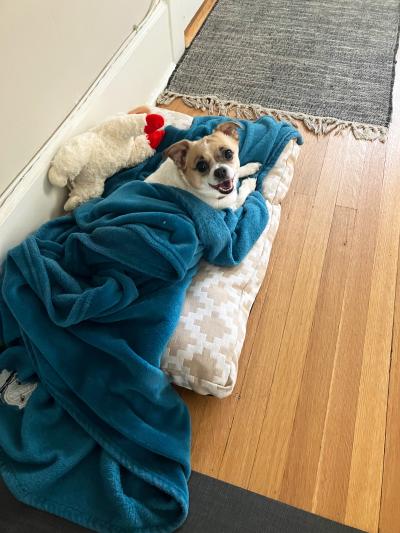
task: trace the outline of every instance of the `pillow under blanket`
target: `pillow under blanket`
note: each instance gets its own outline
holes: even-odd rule
[[[294,173],[294,166],[300,150],[299,144],[294,138],[287,145],[263,182],[262,192],[266,200],[270,217],[267,227],[243,262],[234,267],[219,267],[203,262],[187,293],[179,324],[167,349],[163,356],[162,367],[173,383],[204,395],[212,395],[221,398],[231,395],[236,382],[240,355],[244,341],[249,314],[266,272],[273,242],[279,225],[281,209],[280,205],[288,190]],[[182,129],[190,128],[192,117],[184,114],[157,108],[153,110],[164,115],[166,122]]]

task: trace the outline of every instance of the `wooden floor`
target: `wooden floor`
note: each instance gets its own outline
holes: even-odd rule
[[[370,532],[399,533],[400,529],[400,287],[399,265],[400,203],[400,76],[395,85],[393,121],[387,143],[357,141],[350,135],[317,137],[302,129],[305,139],[290,192],[284,202],[281,224],[274,246],[267,274],[251,314],[244,348],[241,356],[239,379],[232,397],[223,400],[182,392],[192,414],[193,430],[192,463],[193,469],[296,506]],[[176,101],[169,108],[194,114],[193,110]]]

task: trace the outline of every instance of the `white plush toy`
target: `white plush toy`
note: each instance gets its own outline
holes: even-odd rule
[[[57,152],[48,171],[48,179],[54,185],[60,187],[68,186],[70,190],[68,199],[64,206],[65,211],[70,211],[86,201],[99,196],[103,193],[105,180],[120,170],[134,166],[155,153],[155,149],[160,143],[165,133],[163,129],[164,121],[162,115],[151,113],[141,113],[139,114],[122,114],[113,117],[84,133],[77,135],[66,142]]]

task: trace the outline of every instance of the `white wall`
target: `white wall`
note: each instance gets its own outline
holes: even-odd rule
[[[36,153],[70,112],[123,42],[130,34],[134,25],[142,20],[152,0],[0,0],[0,142],[1,149],[0,194]]]
[[[0,36],[5,28],[3,17],[7,10],[9,23],[14,15],[14,33],[7,27],[8,47],[12,46],[12,37],[15,32],[15,51],[5,54],[9,77],[5,88],[0,84],[0,110],[2,114],[0,121],[0,263],[9,249],[48,219],[60,214],[65,198],[65,191],[50,185],[47,178],[47,171],[51,160],[60,145],[68,138],[87,129],[113,113],[130,109],[141,104],[152,104],[165,86],[179,56],[174,43],[182,43],[185,23],[193,17],[201,0],[152,0],[152,9],[137,32],[130,32],[132,21],[141,18],[150,0],[0,0]],[[31,61],[25,60],[19,46],[19,25],[25,26],[22,41],[41,42],[44,56],[53,60],[37,58],[25,42],[25,50]],[[63,32],[50,30],[40,16],[38,24],[32,23],[43,5],[48,5],[54,20],[63,28]],[[31,16],[21,17],[21,6],[31,6]],[[18,59],[29,64],[24,73]],[[28,79],[27,72],[33,82],[20,83],[22,79]],[[58,5],[58,10],[52,11],[53,4]],[[7,87],[8,96],[3,95]]]

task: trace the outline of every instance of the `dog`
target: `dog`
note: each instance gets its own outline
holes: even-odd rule
[[[239,157],[239,141],[238,128],[242,127],[238,122],[228,121],[218,125],[211,134],[196,141],[182,140],[168,147],[163,153],[165,160],[156,171],[145,180],[146,182],[162,184],[179,188],[188,191],[212,207],[218,209],[237,209],[242,206],[249,194],[255,190],[256,184],[256,178],[248,178],[241,185],[238,190],[237,186],[240,179],[255,174],[261,167],[260,163],[249,163],[241,167]]]

